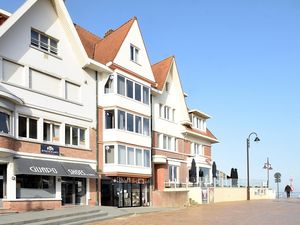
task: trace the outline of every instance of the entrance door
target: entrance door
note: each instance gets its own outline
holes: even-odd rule
[[[84,178],[77,178],[63,177],[62,180],[61,192],[62,198],[62,203],[63,205],[68,204],[74,204],[78,205],[85,204],[86,194],[86,179]]]
[[[0,165],[0,199],[2,199],[6,197],[6,165]]]
[[[73,182],[74,181],[64,180],[62,182],[61,194],[62,192],[62,205],[69,204],[74,204],[75,200],[75,197],[74,192],[75,186]]]

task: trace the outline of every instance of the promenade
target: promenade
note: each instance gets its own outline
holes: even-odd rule
[[[280,200],[260,200],[212,204],[204,205],[200,205],[173,211],[131,215],[131,216],[112,219],[90,224],[89,225],[134,225],[293,225],[300,224],[300,199],[282,199]]]

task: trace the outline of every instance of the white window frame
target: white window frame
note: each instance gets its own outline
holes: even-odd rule
[[[203,145],[198,143],[193,143],[192,146],[192,151],[194,155],[201,155],[199,156],[204,155],[203,149]]]
[[[19,114],[18,117],[18,135],[17,133],[18,138],[23,138],[35,140],[38,140],[39,127],[38,122],[38,118],[31,117],[21,114]],[[31,119],[35,120],[37,121],[37,125],[36,129],[37,131],[36,138],[30,138],[29,121]],[[19,135],[20,128],[19,123],[20,117],[26,118],[26,137],[20,136]]]
[[[159,143],[160,148],[166,150],[170,151],[174,151],[175,153],[176,149],[176,138],[172,136],[164,134],[160,134],[159,141],[160,145]]]
[[[60,136],[61,130],[61,124],[58,124],[60,123],[45,120],[43,122],[43,141],[45,142],[56,143],[60,143],[61,139],[61,134]],[[48,141],[49,140],[44,140],[44,125],[45,123],[50,125],[50,140]],[[59,140],[57,141],[53,140],[53,132],[54,126],[58,126],[59,128]],[[78,144],[80,142],[80,138],[79,136],[79,140]],[[71,132],[72,134],[72,130],[71,128]],[[80,146],[80,145],[81,144],[77,145]],[[80,134],[80,131],[79,132]],[[72,138],[72,135],[71,136]]]
[[[140,49],[135,46],[132,44],[130,44],[130,59],[131,61],[136,63],[139,64],[139,59]]]
[[[179,183],[179,166],[171,165],[170,164],[168,170],[169,180],[170,182]],[[174,172],[176,171],[176,177],[174,176],[175,174]],[[171,173],[170,175],[170,171],[171,169]]]
[[[30,37],[31,43],[30,41],[31,46],[37,48],[42,51],[52,55],[58,55],[58,46],[59,40],[48,35],[42,32],[37,30],[38,29],[31,28],[31,34],[30,32],[31,38]],[[42,36],[46,38],[47,38],[47,43],[43,48],[43,44],[44,44],[41,40],[41,38]],[[32,32],[33,32],[37,33],[38,37],[38,39],[34,39],[32,36]],[[52,46],[51,41],[55,43],[56,43],[56,47],[54,46]],[[47,46],[47,50],[46,48]]]
[[[66,130],[66,127],[70,127],[70,144],[66,144],[66,133],[65,135],[65,139],[64,141],[66,146],[69,146],[82,147],[86,148],[87,144],[88,130],[87,128],[77,126],[68,124],[66,124],[65,127]],[[76,131],[78,132],[77,136],[78,140],[78,144],[73,144],[72,136],[73,134],[73,129],[71,128],[75,128],[79,129]],[[84,130],[85,132],[84,131],[85,144],[83,145],[80,144],[80,129]]]
[[[13,117],[12,119],[12,113],[9,111],[5,109],[1,108],[0,107],[0,112],[7,114],[9,117],[9,122],[8,126],[9,124],[9,129],[8,133],[5,133],[0,131],[0,134],[3,135],[13,135],[13,131],[12,128],[13,130],[12,121]]]

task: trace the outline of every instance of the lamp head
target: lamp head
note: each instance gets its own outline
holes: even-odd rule
[[[259,142],[260,140],[257,136],[254,140],[255,142]]]

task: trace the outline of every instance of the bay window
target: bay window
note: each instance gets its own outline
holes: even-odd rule
[[[10,114],[9,114],[4,111],[0,111],[0,133],[10,134],[11,132],[10,118]]]

